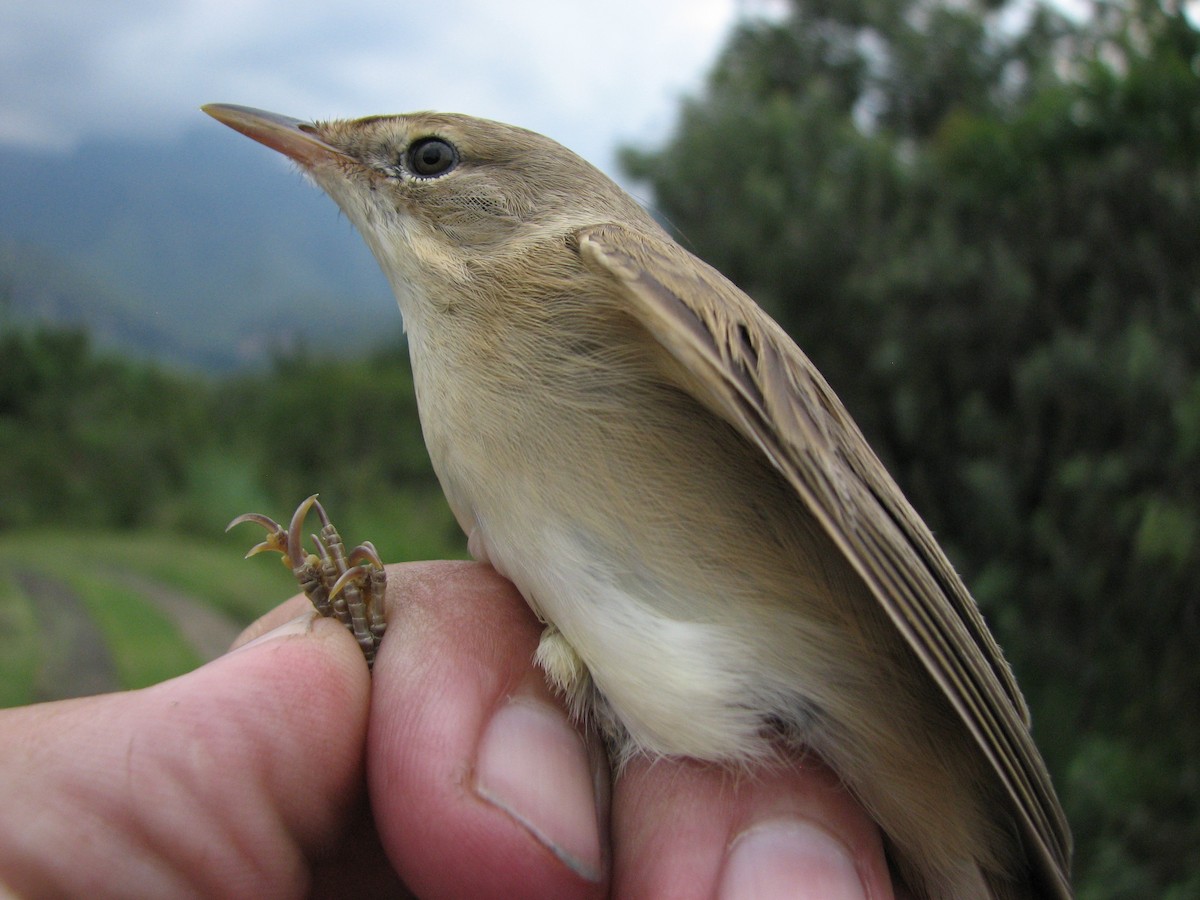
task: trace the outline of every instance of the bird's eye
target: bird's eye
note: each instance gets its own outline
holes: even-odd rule
[[[439,138],[426,138],[416,142],[409,148],[408,157],[410,170],[415,174],[422,177],[437,177],[450,171],[458,161],[458,154],[453,145]]]

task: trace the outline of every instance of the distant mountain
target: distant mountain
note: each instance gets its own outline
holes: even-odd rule
[[[172,143],[90,142],[63,156],[0,147],[0,328],[8,318],[68,323],[89,327],[100,343],[192,367],[221,370],[265,361],[271,350],[300,342],[315,348],[349,348],[397,333],[401,323],[391,292],[362,241],[332,203],[272,153],[214,124],[204,129],[202,120],[191,134]]]

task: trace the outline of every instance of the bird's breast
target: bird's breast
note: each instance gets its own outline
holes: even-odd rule
[[[477,552],[513,581],[539,616],[556,626],[585,664],[602,697],[637,746],[657,752],[721,760],[754,755],[763,717],[785,706],[794,720],[803,705],[796,687],[829,680],[824,668],[837,647],[827,639],[830,597],[842,588],[823,553],[829,550],[792,491],[753,446],[691,397],[659,378],[638,361],[636,348],[615,349],[581,369],[494,367],[488,372],[486,353],[421,359],[433,347],[416,345],[414,362],[423,427],[435,468],[452,507]]]

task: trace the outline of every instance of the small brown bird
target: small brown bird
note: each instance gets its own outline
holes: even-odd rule
[[[739,767],[776,758],[782,748],[811,747],[833,766],[882,827],[897,875],[921,898],[1068,898],[1069,833],[1041,757],[1032,742],[1024,699],[965,586],[815,367],[781,329],[737,287],[672,241],[642,208],[604,175],[554,141],[523,129],[460,115],[421,113],[310,123],[241,107],[212,104],[205,112],[294,160],[334,199],[367,241],[394,288],[405,320],[424,435],[437,474],[474,554],[513,581],[546,626],[536,658],[578,714],[590,716],[609,738],[617,763],[635,753],[689,756]]]

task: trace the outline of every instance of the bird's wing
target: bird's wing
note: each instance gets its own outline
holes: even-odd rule
[[[881,464],[835,394],[811,362],[773,320],[727,279],[670,241],[614,224],[587,227],[575,233],[581,258],[591,271],[611,277],[622,289],[633,317],[670,353],[681,386],[757,445],[819,520],[939,684],[1004,782],[1051,884],[1066,898],[1071,837],[1043,762],[1029,735],[1029,715],[1011,672],[968,591],[929,530]]]

